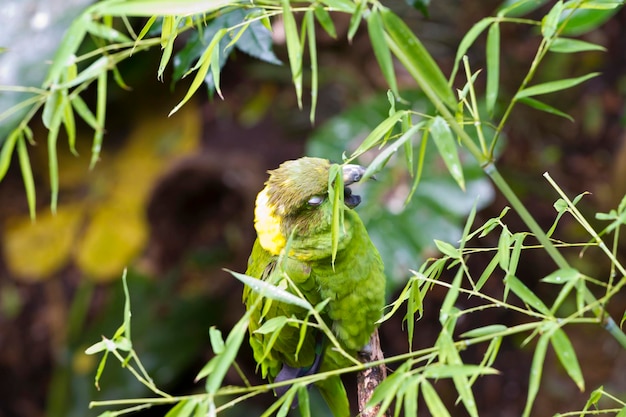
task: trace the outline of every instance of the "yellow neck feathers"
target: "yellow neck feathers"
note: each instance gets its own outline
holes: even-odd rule
[[[280,218],[275,215],[274,207],[270,206],[266,188],[257,195],[255,210],[255,226],[260,244],[267,251],[274,255],[279,255],[286,244],[286,240],[281,231],[281,225]]]

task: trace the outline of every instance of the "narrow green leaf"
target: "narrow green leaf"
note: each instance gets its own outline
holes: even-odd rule
[[[85,20],[87,32],[93,35],[107,40],[113,42],[131,42],[131,39],[122,33],[111,27],[95,21],[91,20]]]
[[[537,394],[539,389],[545,357],[549,340],[551,336],[551,332],[544,332],[539,339],[535,349],[530,371],[529,384],[526,404],[523,413],[523,417],[527,417],[529,416]]]
[[[333,203],[332,215],[331,234],[332,249],[331,250],[332,255],[331,260],[333,268],[337,253],[339,244],[340,234],[343,233],[344,219],[344,212],[343,208],[344,194],[343,177],[340,165],[333,164],[329,172],[329,183],[328,185],[329,197]]]
[[[562,285],[570,281],[579,279],[580,273],[577,269],[573,268],[561,268],[551,273],[542,279],[540,280],[543,282]]]
[[[0,181],[4,178],[9,168],[15,146],[19,139],[23,134],[22,130],[18,127],[11,132],[0,148]]]
[[[626,417],[626,406],[624,406],[616,415],[615,417]]]
[[[493,334],[500,333],[508,329],[508,327],[504,325],[499,324],[489,325],[477,328],[464,333],[459,336],[465,338],[476,338]]]
[[[592,73],[579,77],[564,79],[545,83],[528,87],[520,91],[516,94],[515,99],[521,99],[521,98],[539,95],[546,94],[570,88],[599,75],[599,73]]]
[[[391,50],[417,82],[420,87],[433,103],[442,102],[451,110],[456,110],[457,103],[454,93],[437,64],[420,41],[402,20],[387,8],[381,8],[381,14],[386,31],[388,35],[387,41]]]
[[[405,391],[403,404],[405,416],[418,416],[418,404],[419,382],[418,378],[411,378],[407,384],[405,384]],[[396,408],[398,410],[401,408],[397,405]]]
[[[96,118],[90,110],[84,101],[80,96],[76,95],[71,98],[71,104],[74,109],[82,119],[84,121],[94,130],[101,129],[104,127],[98,125]]]
[[[62,104],[60,104],[55,110],[49,122],[49,128],[47,141],[48,149],[48,159],[50,183],[51,199],[51,211],[55,214],[57,208],[59,189],[58,164],[57,149],[57,141],[63,114]]]
[[[348,0],[321,0],[320,2],[329,6],[330,11],[338,11],[347,13],[351,14],[355,11],[356,5],[354,1]]]
[[[556,33],[560,18],[564,8],[562,0],[558,0],[547,15],[542,19],[541,30],[542,34],[545,39],[549,39],[553,37]]]
[[[208,394],[215,394],[219,389],[226,374],[236,357],[246,334],[251,314],[253,310],[248,310],[240,320],[233,327],[226,340],[223,353],[215,357],[219,358],[216,362],[215,368],[212,373],[207,377],[206,388]],[[266,296],[268,294],[262,294]]]
[[[106,115],[107,81],[107,73],[103,72],[98,76],[97,89],[96,119],[97,125],[99,128],[95,130],[91,152],[92,151],[90,163],[90,169],[93,169],[98,160],[101,151],[104,134],[105,119]]]
[[[364,181],[370,178],[384,167],[390,158],[399,148],[407,143],[411,144],[411,140],[415,133],[423,126],[423,121],[410,128],[399,138],[386,148],[383,152],[379,153],[369,165],[365,172],[361,181]]]
[[[368,1],[358,1],[355,11],[351,15],[348,30],[347,37],[349,42],[351,43],[360,25],[365,11],[367,7]]]
[[[500,78],[500,30],[499,23],[496,22],[490,26],[487,37],[486,56],[487,73],[486,96],[486,103],[488,114],[493,114],[498,94]]]
[[[188,399],[184,399],[180,401],[165,414],[165,417],[190,417],[196,407],[197,403],[195,400]]]
[[[68,29],[59,45],[54,57],[47,76],[43,84],[46,88],[58,83],[60,79],[65,67],[72,63],[86,34],[86,22],[90,15],[85,13],[74,20]]]
[[[375,55],[382,73],[390,88],[395,95],[399,95],[395,72],[393,64],[391,52],[385,38],[383,22],[379,12],[375,8],[367,18],[367,27],[370,40]]]
[[[525,239],[525,233],[515,233],[512,237],[513,242],[512,249],[510,255],[510,259],[508,264],[508,268],[507,272],[510,274],[516,274],[517,269],[524,239]]]
[[[153,15],[148,18],[142,29],[135,40],[135,45],[134,43],[133,49],[135,49],[139,42],[142,40],[152,27],[153,25],[156,21],[157,17],[156,15]]]
[[[556,328],[550,340],[560,362],[568,374],[575,383],[581,392],[583,392],[585,388],[584,378],[574,349],[566,333],[561,328]]]
[[[354,151],[350,157],[350,159],[354,159],[369,150],[378,145],[387,134],[389,132],[393,129],[396,124],[401,118],[410,112],[403,110],[395,113],[384,120],[377,126],[370,133],[361,143],[358,148]]]
[[[440,309],[439,318],[440,323],[443,324],[447,321],[450,316],[452,312],[458,296],[460,290],[462,277],[464,272],[463,268],[459,267],[454,279],[453,280],[451,286],[448,290]]]
[[[297,100],[299,108],[302,108],[302,46],[298,34],[296,22],[291,8],[289,0],[281,0],[283,15],[283,21],[286,39],[286,43],[292,76],[292,81],[296,91]]]
[[[300,413],[300,417],[311,417],[310,402],[309,392],[308,387],[303,385],[299,386],[297,395],[298,401],[298,406]]]
[[[276,286],[262,280],[242,274],[226,269],[224,270],[229,273],[246,285],[253,291],[267,298],[281,302],[297,306],[307,310],[314,308],[307,301],[296,296]]]
[[[410,369],[410,361],[406,361],[393,373],[385,379],[375,388],[373,393],[366,405],[370,407],[380,403],[387,398],[393,398],[401,386],[406,380],[409,375],[408,373]]]
[[[327,34],[334,39],[337,37],[336,30],[332,19],[330,15],[326,9],[317,3],[314,8],[315,17]]]
[[[315,19],[312,11],[305,12],[305,18],[307,33],[309,53],[310,55],[311,79],[311,108],[309,117],[312,125],[314,122],[318,98],[319,78],[318,71],[317,50],[315,26]]]
[[[209,14],[214,11],[222,9],[227,6],[233,6],[233,0],[178,0],[174,1],[168,0],[135,0],[131,1],[115,1],[99,2],[90,7],[85,13],[87,15],[102,15],[134,17],[151,17],[155,15],[180,16],[189,16],[197,14]]]
[[[573,122],[574,121],[573,117],[557,109],[556,108],[538,100],[528,97],[524,97],[518,100],[519,102],[546,113],[552,114],[557,116],[562,117]]]
[[[596,44],[576,39],[566,38],[555,38],[550,45],[549,50],[555,53],[571,53],[593,51],[597,51],[606,52],[606,47]]]
[[[456,76],[461,61],[463,57],[476,40],[488,26],[492,25],[497,20],[493,17],[487,17],[474,24],[470,30],[465,35],[459,44],[455,58],[454,64],[450,78],[450,85]]]
[[[448,256],[453,259],[458,259],[460,258],[460,254],[459,250],[449,243],[434,238],[434,242],[438,250],[444,254],[444,255]]]
[[[131,311],[130,296],[127,281],[127,269],[124,269],[122,276],[122,282],[125,300],[124,307],[123,324],[124,334],[126,338],[130,341],[132,340],[131,335]]]
[[[507,283],[513,292],[515,294],[525,303],[541,313],[549,316],[551,315],[549,310],[543,302],[524,284],[516,277],[511,275],[506,278]]]
[[[213,78],[214,86],[215,90],[221,99],[225,99],[221,91],[220,84],[220,74],[221,70],[220,63],[220,50],[219,46],[213,49],[211,56],[211,62],[210,66],[211,70],[211,74]]]
[[[476,375],[492,375],[500,373],[496,369],[475,365],[468,365],[460,363],[462,364],[451,365],[447,364],[434,364],[426,367],[423,373],[424,377],[431,379],[442,379],[458,377],[468,377]]]
[[[511,247],[511,236],[509,230],[504,227],[500,235],[498,243],[498,249],[499,265],[502,270],[509,272],[510,255]]]
[[[181,18],[176,18],[173,16],[163,16],[161,35],[162,53],[157,73],[157,79],[162,81],[164,72],[167,65],[170,60],[173,50],[174,43],[177,37],[177,27]]]
[[[496,254],[485,268],[481,274],[481,275],[476,283],[475,287],[475,291],[480,291],[480,290],[486,282],[492,275],[496,268],[500,262],[500,257],[498,253]]]
[[[254,333],[265,334],[273,333],[278,331],[286,325],[288,320],[286,316],[277,316],[270,319],[263,323],[259,328],[254,331]]]
[[[421,138],[416,171],[413,182],[412,187],[405,201],[405,205],[410,202],[420,182],[422,176],[423,170],[425,163],[425,159],[428,140],[429,134],[429,130],[425,129]]]
[[[430,126],[430,131],[439,153],[450,173],[461,189],[465,192],[465,184],[462,166],[459,158],[458,151],[454,137],[446,121],[440,116],[436,116],[433,120]]]
[[[222,39],[227,33],[227,29],[223,28],[217,31],[211,42],[199,59],[197,64],[191,69],[194,70],[197,68],[196,74],[187,92],[182,100],[172,109],[168,115],[168,117],[177,112],[194,94],[197,90],[204,82],[210,66],[213,62],[212,58],[214,49],[219,47],[219,44]]]
[[[422,394],[424,397],[425,402],[428,408],[433,416],[442,417],[449,417],[450,415],[448,411],[435,390],[427,379],[423,379],[421,383],[422,389]]]
[[[20,167],[25,190],[29,209],[29,213],[31,220],[34,220],[36,216],[36,200],[35,187],[32,170],[29,158],[25,139],[23,135],[21,135],[17,143],[17,150]]]
[[[69,148],[72,154],[78,156],[75,146],[76,142],[76,130],[74,114],[72,108],[72,106],[66,94],[63,94],[63,115],[62,119],[68,138],[68,142]]]
[[[91,63],[88,67],[84,69],[74,77],[72,79],[63,82],[58,85],[58,89],[68,89],[76,86],[93,79],[99,77],[103,72],[106,73],[109,63],[109,57],[103,56]]]
[[[209,330],[210,341],[212,349],[215,354],[219,354],[223,352],[224,348],[224,342],[221,331],[214,326],[211,326]]]

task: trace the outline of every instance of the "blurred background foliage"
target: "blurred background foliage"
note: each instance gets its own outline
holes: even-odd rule
[[[271,36],[260,24],[220,59],[222,101],[213,94],[211,77],[206,77],[207,94],[199,94],[169,119],[167,115],[186,92],[190,81],[180,77],[218,30],[242,18],[231,13],[216,18],[201,32],[193,32],[174,43],[174,65],[157,81],[160,51],[141,52],[118,67],[125,83],[109,85],[104,146],[97,167],[89,171],[90,128],[79,121],[75,156],[64,146],[59,147],[59,205],[54,216],[45,198],[39,198],[36,223],[30,219],[16,157],[0,186],[1,249],[0,272],[0,416],[85,416],[99,413],[86,407],[90,400],[146,395],[144,389],[125,371],[107,366],[98,392],[92,384],[97,362],[83,353],[86,346],[113,332],[121,320],[123,297],[119,277],[128,265],[135,347],[157,384],[174,394],[196,390],[190,382],[209,355],[208,328],[213,324],[225,331],[241,316],[240,285],[220,270],[225,267],[242,272],[254,238],[251,207],[269,169],[305,153],[339,161],[343,152],[349,153],[388,113],[386,86],[363,27],[350,43],[346,40],[350,22],[342,14],[333,16],[338,39],[319,33],[320,86],[315,125],[310,125],[307,99],[299,112],[288,66],[287,53],[278,20]],[[544,100],[574,117],[577,123],[519,106],[510,122],[500,167],[541,222],[549,227],[554,217],[552,196],[538,179],[545,169],[571,194],[592,191],[581,207],[588,213],[612,208],[626,191],[625,105],[626,85],[626,14],[622,10],[598,30],[583,34],[583,39],[603,45],[608,51],[577,55],[553,54],[547,59],[537,79],[552,80],[600,70],[603,75],[577,88]],[[390,279],[390,295],[403,284],[409,268],[416,269],[433,251],[432,238],[456,242],[464,217],[477,200],[480,211],[477,222],[498,214],[503,202],[470,159],[462,156],[468,192],[460,191],[430,147],[420,185],[405,208],[411,184],[400,157],[358,191],[365,201],[358,209],[384,259]],[[0,84],[39,86],[64,29],[86,2],[9,1],[0,9]],[[431,3],[427,18],[414,9],[425,11],[428,2],[389,2],[418,35],[448,74],[458,42],[474,23],[497,8],[499,1],[459,2],[450,0]],[[495,366],[507,371],[501,379],[486,379],[476,397],[485,416],[516,416],[523,407],[530,354],[525,360],[505,353]],[[626,356],[601,330],[586,329],[575,336],[581,341],[594,338],[593,351],[573,337],[584,370],[595,380],[626,394]],[[513,25],[502,27],[502,92],[511,94],[525,72],[536,42],[531,29]],[[574,385],[554,369],[547,375],[546,396],[539,399],[538,416],[576,407],[570,400]],[[44,129],[33,123],[36,146],[29,147],[38,196],[50,195]],[[416,331],[418,347],[437,335],[436,311],[443,294],[432,296]],[[399,88],[408,108],[425,111],[426,102],[409,77],[397,67]],[[399,321],[382,328],[383,349],[392,354],[407,350]],[[547,261],[539,255],[520,266],[530,278],[545,276]],[[559,232],[573,241],[582,234],[580,228],[565,219]],[[249,378],[257,379],[249,352],[244,352],[241,364]],[[484,66],[483,48],[468,51],[474,69]],[[0,114],[15,103],[13,94],[0,93]],[[0,137],[5,138],[16,118],[2,119]],[[96,92],[87,90],[86,99],[93,106]],[[367,164],[374,156],[365,154],[361,162]],[[595,268],[588,255],[586,269]],[[482,242],[487,247],[497,246],[497,242]],[[512,217],[512,228],[522,223]]]

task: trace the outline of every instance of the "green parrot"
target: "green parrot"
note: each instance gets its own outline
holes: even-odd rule
[[[320,314],[343,349],[352,356],[366,348],[381,316],[385,300],[385,279],[383,263],[362,222],[354,209],[362,200],[346,187],[362,179],[365,169],[357,165],[343,165],[344,199],[344,226],[340,235],[335,259],[333,265],[331,229],[333,204],[327,196],[331,163],[327,159],[305,157],[285,162],[270,172],[264,188],[257,196],[255,210],[255,227],[257,235],[248,264],[247,275],[264,280],[296,295],[295,285],[313,307],[327,300]],[[307,319],[307,311],[299,306],[270,299],[246,286],[243,293],[243,300],[248,310],[253,309],[249,326],[250,344],[263,377],[277,382],[351,365],[351,361],[337,351],[320,330],[309,325],[301,331],[300,326],[285,325],[275,332],[258,331],[267,320],[281,316],[303,320]],[[345,388],[339,376],[332,376],[315,384],[336,417],[350,416],[350,409]],[[278,395],[283,395],[289,386],[275,390]]]

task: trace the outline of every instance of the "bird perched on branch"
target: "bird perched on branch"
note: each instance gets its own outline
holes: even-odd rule
[[[361,180],[365,170],[357,165],[334,166],[326,159],[306,157],[285,162],[271,172],[264,188],[257,196],[255,211],[255,228],[258,235],[248,262],[247,275],[260,279],[287,292],[306,299],[311,306],[317,306],[322,320],[341,349],[333,344],[330,337],[305,308],[246,286],[242,297],[248,310],[253,309],[249,327],[251,347],[263,377],[279,382],[355,364],[341,350],[352,356],[366,347],[382,313],[384,302],[385,280],[383,263],[360,218],[353,209],[361,202],[361,198],[351,192],[348,186]],[[315,382],[335,417],[349,416],[350,412],[346,391],[339,376],[333,375]],[[333,202],[329,196],[329,177],[333,172],[343,176],[344,196],[338,211],[333,212]],[[333,236],[333,219],[343,212],[343,222]],[[282,395],[289,390],[289,386],[276,388],[277,394]]]

